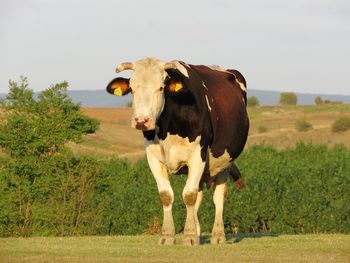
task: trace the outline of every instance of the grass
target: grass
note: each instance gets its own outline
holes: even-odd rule
[[[158,246],[158,236],[127,236],[89,237],[67,237],[63,238],[53,237],[15,238],[0,238],[0,262],[127,262],[350,262],[350,235],[330,235],[320,234],[322,235],[292,235],[274,236],[244,235],[229,238],[226,245],[214,245],[206,244],[196,247],[188,247],[181,245],[182,236],[177,236],[178,244],[171,246]]]
[[[301,107],[305,113],[310,112],[316,112],[335,111],[349,111],[350,109],[350,104],[329,104],[327,105],[306,106],[301,106]]]

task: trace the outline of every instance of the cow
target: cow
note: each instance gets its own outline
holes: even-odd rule
[[[148,163],[157,185],[161,202],[163,207],[163,222],[159,245],[175,244],[175,231],[172,213],[172,206],[174,199],[174,193],[168,178],[170,174],[184,173],[188,175],[182,194],[187,212],[184,231],[183,243],[187,245],[196,245],[200,243],[200,225],[197,213],[202,200],[204,185],[213,188],[213,201],[215,205],[215,222],[212,230],[211,243],[216,244],[225,243],[225,236],[223,220],[223,207],[227,192],[227,181],[229,177],[233,178],[238,188],[243,187],[243,182],[238,169],[234,162],[243,150],[247,139],[249,127],[249,121],[246,109],[246,82],[241,73],[233,69],[225,69],[218,66],[193,65],[177,60],[166,62],[153,58],[147,58],[134,62],[126,62],[119,65],[116,69],[117,73],[126,70],[133,70],[130,78],[117,77],[108,84],[106,89],[109,93],[119,96],[124,96],[130,92],[132,96],[132,111],[131,126],[143,132]]]

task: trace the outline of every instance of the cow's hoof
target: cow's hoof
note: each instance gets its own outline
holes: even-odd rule
[[[176,237],[167,236],[163,236],[161,237],[160,237],[159,241],[159,245],[174,245],[176,241],[175,238]]]
[[[226,243],[226,239],[224,235],[214,235],[216,236],[212,236],[211,239],[211,244],[224,244]]]
[[[194,236],[190,235],[192,236],[184,236],[183,243],[184,245],[191,246],[195,246],[200,244],[200,238],[198,236]]]

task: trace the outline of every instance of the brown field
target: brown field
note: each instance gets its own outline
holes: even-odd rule
[[[350,130],[340,133],[335,133],[331,131],[332,124],[336,118],[342,115],[350,116],[350,105],[328,105],[324,106],[309,106],[287,107],[272,107],[248,108],[251,124],[247,147],[257,144],[269,144],[281,149],[292,146],[298,141],[309,142],[316,144],[325,144],[331,147],[337,144],[343,144],[350,148]],[[71,145],[75,153],[81,155],[91,155],[104,158],[113,156],[121,158],[126,158],[132,161],[140,158],[144,156],[144,148],[143,137],[141,132],[130,127],[131,108],[83,108],[82,112],[87,115],[99,119],[101,123],[100,129],[94,134],[86,136],[84,142],[78,145]],[[298,132],[295,127],[295,123],[298,118],[305,118],[313,127],[309,131],[303,132]],[[262,127],[266,128],[265,132],[260,131]]]

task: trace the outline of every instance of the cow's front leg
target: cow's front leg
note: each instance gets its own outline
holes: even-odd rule
[[[196,224],[197,234],[197,235],[200,239],[201,233],[200,223],[199,220],[198,215],[198,211],[202,201],[203,197],[203,189],[199,189],[199,191],[197,195],[197,199],[195,205],[194,212]]]
[[[146,149],[147,159],[151,170],[156,181],[160,197],[161,202],[163,206],[163,222],[161,236],[159,240],[159,245],[170,245],[175,243],[175,230],[172,213],[172,206],[174,199],[174,193],[169,181],[167,170],[163,163],[158,160],[154,154],[154,152],[149,145]]]
[[[183,241],[185,245],[196,245],[200,243],[199,228],[200,230],[199,222],[197,216],[197,211],[200,203],[200,199],[198,203],[196,208],[196,203],[198,195],[199,187],[199,183],[203,173],[205,166],[205,162],[201,159],[200,150],[194,154],[191,160],[188,165],[188,178],[182,194],[184,202],[186,206],[187,213],[186,218],[184,233],[184,241]],[[199,198],[203,197],[201,192]]]

